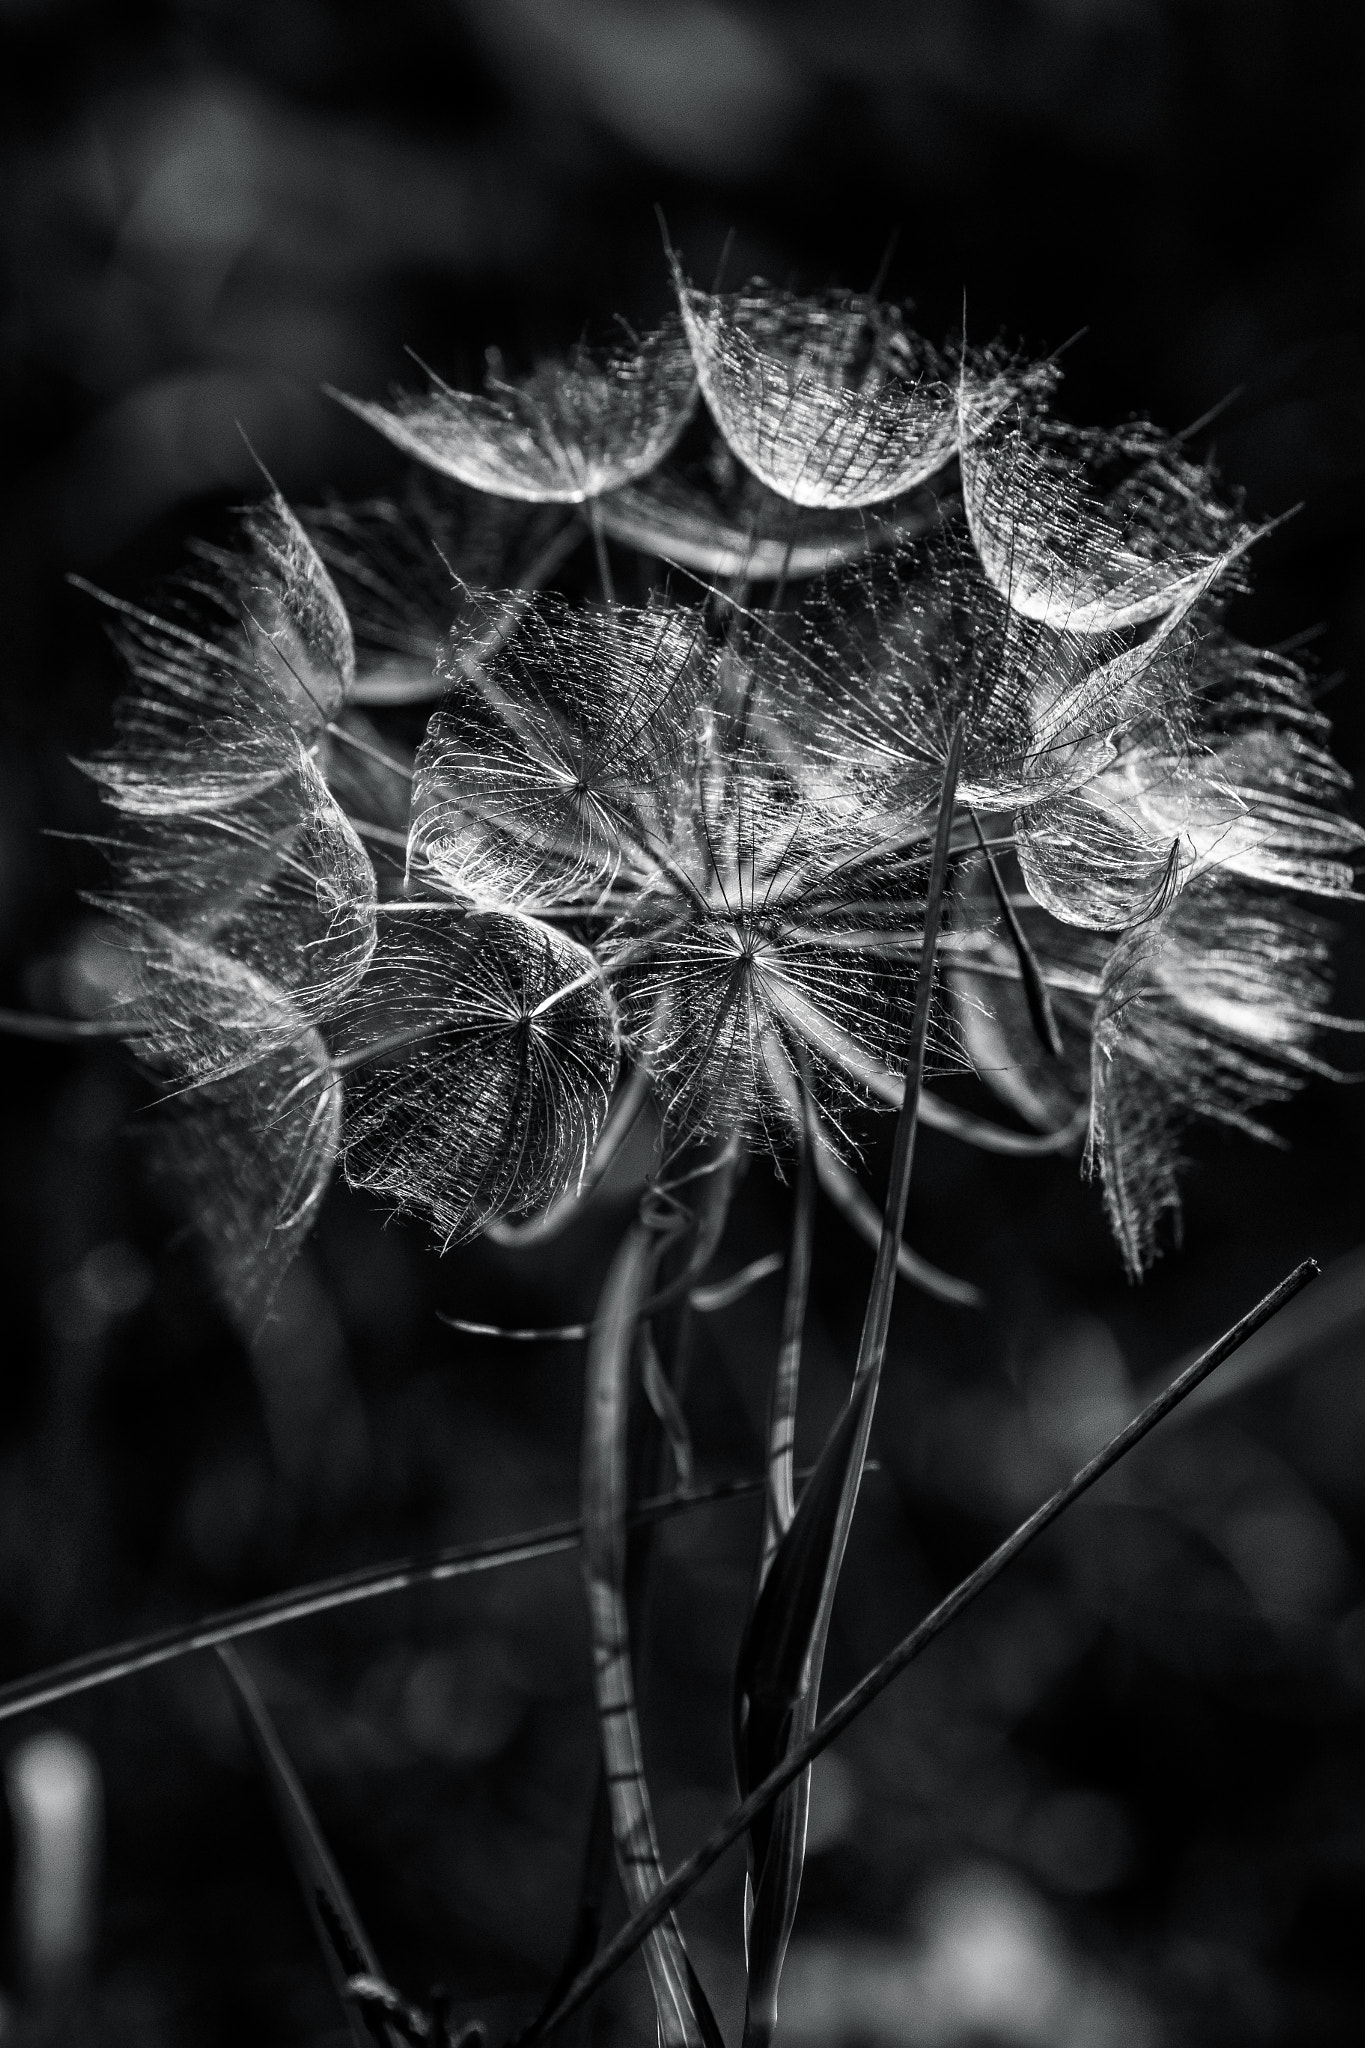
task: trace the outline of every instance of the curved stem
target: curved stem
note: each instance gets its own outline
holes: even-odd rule
[[[1320,1272],[1315,1260],[1306,1260],[1206,1352],[1003,1542],[839,1701],[725,1819],[710,1837],[667,1878],[645,1909],[628,1920],[544,2021],[516,2036],[517,2048],[527,2048],[585,2003],[631,1954],[646,1935],[688,1895],[724,1853],[836,1737],[855,1721],[881,1692],[1005,1570],[1016,1557],[1124,1456],[1246,1340]]]

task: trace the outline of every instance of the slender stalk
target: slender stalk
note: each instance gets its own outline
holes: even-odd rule
[[[409,1557],[359,1569],[90,1652],[0,1686],[0,1722],[45,1707],[202,1650],[376,1598],[574,1550],[581,1540],[582,1523],[575,1517],[516,1534],[445,1549],[428,1558]],[[767,1475],[719,1482],[684,1496],[672,1491],[641,1502],[628,1516],[631,1526],[645,1526],[700,1507],[762,1494]]]
[[[0,1008],[0,1033],[50,1043],[74,1043],[128,1038],[144,1027],[136,1017],[121,1018],[69,1019]]]
[[[1027,1005],[1035,1033],[1046,1052],[1054,1059],[1061,1059],[1063,1046],[1048,987],[1001,876],[992,843],[986,839],[975,810],[969,812],[979,847],[985,859],[995,898],[1017,958]]]
[[[817,1127],[816,1170],[821,1189],[853,1228],[875,1252],[880,1242],[882,1215],[853,1172],[839,1159],[827,1137]],[[974,1284],[941,1271],[902,1240],[897,1256],[900,1279],[951,1305],[979,1309],[986,1307],[985,1295]]]
[[[605,533],[599,507],[594,502],[589,505],[588,516],[602,601],[609,609],[615,606],[616,596],[606,544]]]
[[[817,1194],[816,1137],[808,1086],[804,1074],[801,1078],[802,1123],[780,1341],[770,1398],[767,1451],[768,1482],[759,1570],[760,1586],[778,1543],[795,1514],[793,1471],[802,1342],[808,1302]]]
[[[839,1734],[852,1724],[881,1692],[998,1577],[1016,1557],[1170,1413],[1228,1357],[1320,1273],[1316,1261],[1309,1258],[1300,1265],[1171,1384],[1003,1542],[836,1704],[662,1885],[647,1906],[622,1927],[549,2015],[517,2037],[517,2048],[527,2048],[587,2001],[633,1952],[645,1935],[679,1904],[751,1824]]]
[[[646,1209],[622,1240],[605,1282],[586,1365],[582,1451],[583,1573],[592,1647],[593,1681],[618,1873],[630,1909],[639,1910],[664,1877],[644,1761],[635,1682],[639,1622],[629,1595],[630,1394],[642,1302],[651,1288],[677,1219]],[[676,1922],[669,1920],[645,1938],[645,1962],[655,2002],[661,2048],[703,2048],[714,2026]],[[638,1456],[657,1457],[659,1431],[652,1427],[640,1442]]]
[[[900,1247],[903,1236],[919,1114],[933,992],[937,941],[942,917],[957,779],[965,734],[965,722],[960,716],[953,728],[943,782],[924,921],[923,948],[911,1029],[911,1044],[900,1115],[897,1122],[883,1224],[858,1356],[857,1377],[879,1369],[885,1355]]]
[[[244,1728],[271,1791],[276,1813],[332,1985],[345,2013],[351,2037],[357,2048],[374,2048],[376,2038],[387,2048],[403,2048],[404,2034],[381,2018],[374,2026],[356,1995],[356,1982],[386,1987],[380,1964],[298,1776],[251,1677],[234,1648],[219,1645],[216,1653],[238,1708]]]

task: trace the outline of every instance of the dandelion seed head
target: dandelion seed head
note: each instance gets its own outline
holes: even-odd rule
[[[743,1129],[759,1145],[779,1153],[788,1150],[801,1121],[798,1073],[807,1072],[815,1101],[835,1132],[844,1129],[850,1110],[896,1084],[907,1044],[923,909],[926,853],[869,858],[868,843],[827,805],[812,803],[766,749],[745,713],[713,708],[700,734],[689,799],[675,817],[670,852],[691,888],[647,895],[608,934],[602,945],[626,1023],[648,1059],[670,1132],[679,1143],[708,1131]]]

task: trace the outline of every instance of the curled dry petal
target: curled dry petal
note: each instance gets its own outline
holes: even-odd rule
[[[1310,1050],[1330,995],[1328,951],[1322,922],[1294,906],[1209,876],[1182,892],[1163,914],[1125,934],[1114,947],[1102,978],[1092,1036],[1092,1107],[1086,1161],[1102,1182],[1106,1211],[1132,1278],[1157,1257],[1162,1217],[1179,1218],[1178,1172],[1182,1134],[1192,1118],[1210,1118],[1262,1138],[1270,1135],[1255,1114],[1263,1105],[1290,1097],[1310,1074],[1328,1071]]]
[[[483,395],[460,392],[435,379],[428,395],[399,395],[392,408],[334,393],[344,404],[411,457],[472,488],[491,495],[540,503],[585,503],[649,473],[671,449],[685,427],[695,396],[695,377],[687,345],[675,320],[640,341],[603,352],[580,346],[563,359],[542,363],[531,375],[512,384],[491,367]]]
[[[515,638],[487,659],[471,659],[463,635],[455,635],[441,659],[449,690],[433,716],[416,762],[409,855],[411,870],[452,895],[475,903],[535,908],[598,895],[621,875],[637,884],[656,874],[693,712],[715,669],[700,613],[682,608],[576,610],[556,598],[527,602]]]
[[[1253,536],[1213,494],[1210,477],[1156,430],[1137,424],[1116,434],[1085,433],[1037,416],[1027,418],[1017,406],[991,413],[964,380],[960,395],[960,458],[963,498],[971,534],[989,582],[1022,614],[1068,633],[1114,632],[1159,618],[1207,588],[1211,579],[1226,572]]]
[[[956,392],[944,358],[905,328],[898,311],[865,294],[836,291],[804,298],[755,282],[738,294],[712,295],[690,287],[675,268],[678,298],[703,395],[720,431],[738,459],[771,490],[801,506],[844,510],[882,503],[928,481],[954,454],[958,430]]]
[[[432,908],[386,919],[371,969],[337,1031],[338,1065],[348,1076],[343,1165],[349,1181],[431,1221],[447,1243],[474,1235],[495,1217],[541,1209],[578,1181],[596,1140],[617,1076],[619,1057],[614,1011],[592,955],[559,934],[526,918]]]

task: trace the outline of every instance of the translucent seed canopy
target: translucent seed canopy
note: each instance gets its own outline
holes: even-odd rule
[[[956,388],[945,359],[906,328],[898,311],[865,294],[836,291],[803,298],[756,281],[739,293],[715,295],[696,290],[674,269],[678,298],[704,399],[724,438],[740,461],[774,492],[802,506],[844,510],[881,503],[924,483],[944,467],[955,451],[958,429]]]
[[[247,546],[239,552],[199,550],[222,573],[224,597],[234,601],[257,670],[269,682],[300,734],[322,725],[339,711],[355,680],[355,654],[351,625],[332,577],[300,522],[277,491],[245,513],[242,524]]]
[[[580,344],[563,359],[544,362],[528,377],[509,383],[494,358],[482,394],[461,393],[435,378],[427,395],[400,395],[390,407],[337,394],[348,407],[406,453],[455,480],[491,495],[539,503],[584,504],[647,474],[664,458],[680,436],[695,399],[696,377],[679,323],[671,319],[650,335],[602,352]]]
[[[1273,886],[1329,897],[1352,894],[1351,859],[1365,842],[1361,828],[1334,808],[1340,785],[1319,773],[1317,752],[1293,732],[1248,731],[1204,752],[1169,753],[1133,746],[1075,791],[1020,817],[1017,837],[1022,868],[1030,893],[1059,919],[1097,929],[1115,929],[1150,915],[1159,901],[1210,870]]]
[[[960,529],[949,526],[928,540],[850,569],[814,589],[787,634],[791,658],[775,687],[776,722],[797,737],[798,772],[808,793],[842,791],[888,832],[929,815],[936,803],[953,722],[965,716],[967,731],[959,788],[962,803],[983,811],[1011,810],[1089,781],[1115,755],[1120,737],[1135,733],[1162,737],[1185,728],[1190,691],[1188,651],[1164,626],[1135,649],[1113,636],[1062,633],[1013,611],[986,580]]]
[[[277,494],[243,517],[243,549],[198,548],[205,571],[172,584],[166,618],[96,593],[115,612],[114,634],[135,686],[116,708],[114,744],[85,765],[112,804],[131,815],[174,816],[236,803],[291,771],[297,741],[315,748],[354,684],[354,651],[349,623],[331,578],[287,504]]]
[[[1252,537],[1230,508],[1217,500],[1208,473],[1188,460],[1176,443],[1140,422],[1113,434],[1082,432],[1015,404],[1003,409],[984,404],[965,379],[960,390],[960,460],[963,498],[971,534],[988,579],[1016,611],[1069,633],[1114,632],[1149,622],[1198,595],[1227,570]]]
[[[287,1047],[312,1028],[299,1005],[247,962],[153,921],[125,913],[114,927],[123,933],[136,974],[135,1012],[138,1029],[129,1029],[129,1038],[143,1062],[174,1086],[183,1087],[226,1078]]]
[[[220,1297],[245,1335],[254,1335],[285,1272],[311,1228],[335,1169],[340,1136],[342,1091],[321,1036],[296,1012],[291,1020],[281,1009],[273,1026],[274,1050],[221,1080],[198,1086],[166,1103],[152,1139],[154,1169],[183,1217],[189,1222]]]
[[[428,471],[414,471],[399,502],[383,498],[311,509],[303,515],[309,532],[343,599],[356,641],[357,695],[364,702],[399,705],[433,697],[432,680],[441,645],[464,611],[471,587],[512,590],[530,580],[573,515],[555,507],[496,500],[450,486]]]
[[[538,1211],[578,1182],[595,1142],[618,1074],[619,1054],[614,1009],[594,959],[583,947],[527,918],[432,909],[386,920],[371,969],[337,1031],[338,1063],[347,1075],[343,1166],[350,1182],[382,1196],[399,1210],[426,1216],[448,1244],[474,1235],[495,1217]]]
[[[1180,1214],[1178,1175],[1182,1134],[1193,1117],[1213,1119],[1262,1139],[1270,1135],[1255,1113],[1266,1104],[1289,1098],[1311,1073],[1326,1071],[1310,1049],[1330,994],[1328,951],[1322,922],[1296,906],[1209,876],[1184,891],[1165,912],[1125,934],[1114,947],[1103,978],[1092,1039],[1092,1114],[1086,1164],[1102,1181],[1106,1211],[1132,1278],[1158,1255],[1162,1218]]]
[[[458,631],[441,657],[448,686],[417,756],[409,853],[411,873],[450,894],[486,906],[552,906],[595,896],[617,884],[640,887],[662,871],[661,847],[671,826],[674,785],[686,750],[693,712],[714,677],[715,659],[700,612],[682,607],[577,609],[556,598],[526,602],[516,635],[489,658],[481,660]]]
[[[249,967],[291,998],[303,1016],[319,1021],[360,983],[375,944],[377,887],[374,869],[354,829],[308,753],[292,737],[293,762],[270,783],[235,804],[176,818],[139,820],[110,848],[116,879],[111,906],[133,912]]]

